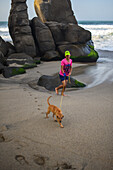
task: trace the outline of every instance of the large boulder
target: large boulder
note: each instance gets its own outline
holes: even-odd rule
[[[66,50],[69,50],[71,54],[71,58],[73,61],[74,62],[96,62],[98,58],[99,57],[97,52],[89,47],[87,44],[80,44],[78,45],[72,44],[68,45],[64,45],[58,46],[58,50],[60,54],[62,57],[63,58],[64,58],[64,54]]]
[[[34,41],[31,30],[28,17],[27,10],[26,0],[12,0],[12,4],[10,12],[10,15],[8,21],[9,31],[11,36],[13,40],[14,45],[16,50],[16,52],[23,53],[25,53],[33,57],[37,56],[36,55],[36,50]]]
[[[3,40],[1,36],[0,37],[0,51],[4,54],[2,55],[6,56],[8,52],[8,48],[7,43]]]
[[[40,21],[38,17],[35,17],[31,22],[33,35],[37,46],[39,47],[40,54],[41,56],[45,54],[45,52],[53,50],[52,51],[56,50],[55,49],[55,44],[50,30],[45,24]]]
[[[13,67],[5,67],[3,71],[3,73],[2,73],[5,78],[9,78],[13,76],[26,73],[27,72],[23,69],[25,68]]]
[[[3,72],[4,68],[5,68],[3,64],[0,63],[0,74]]]
[[[7,56],[8,56],[16,52],[15,49],[14,44],[13,46],[10,42],[6,42],[8,49],[8,51]]]
[[[56,51],[47,51],[41,58],[41,60],[46,61],[56,61],[61,59],[59,53]]]
[[[43,22],[50,21],[54,21],[62,23],[72,23],[77,24],[77,22],[74,16],[74,14],[71,7],[71,3],[70,0],[35,0],[34,3],[36,13],[42,21]]]
[[[90,40],[91,40],[91,32],[86,30],[83,28],[77,25],[73,24],[69,24],[71,23],[67,24],[67,26],[65,32],[65,40],[73,44],[73,43],[78,44],[82,43],[83,44]]]
[[[45,24],[48,26],[51,31],[52,34],[56,45],[59,45],[62,41],[62,43],[64,46],[63,42],[68,42],[69,45],[69,43],[71,44],[76,43],[74,44],[78,44],[82,43],[83,44],[90,40],[91,40],[91,35],[90,31],[88,31],[81,27],[76,24],[68,23],[69,24],[54,22],[46,22]]]
[[[45,87],[47,90],[54,91],[56,87],[60,85],[61,83],[59,76],[59,74],[56,74],[52,76],[44,75],[40,77],[37,83],[37,85]],[[85,84],[78,81],[72,78],[70,78],[70,83],[68,82],[66,87],[69,88],[83,87],[87,86]]]
[[[49,28],[51,32],[56,45],[60,42],[66,41],[65,40],[65,32],[67,25],[67,24],[55,22],[49,21],[51,22],[47,22],[45,23]]]
[[[8,66],[8,64],[2,52],[0,50],[0,63],[5,66]]]
[[[33,58],[28,55],[24,53],[14,53],[10,55],[7,60],[8,64],[11,64],[15,63],[20,65],[29,64],[33,64],[34,62]]]

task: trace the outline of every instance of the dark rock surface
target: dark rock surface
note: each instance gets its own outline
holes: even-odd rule
[[[56,44],[60,44],[58,43],[63,42],[65,41],[72,44],[73,43],[77,44],[81,43],[85,43],[90,40],[91,40],[91,33],[83,28],[77,25],[78,24],[67,23],[69,24],[54,22],[46,22],[45,24],[48,26],[51,31],[51,32],[53,36],[53,38]]]
[[[42,86],[46,88],[47,90],[54,91],[56,87],[60,85],[61,83],[59,76],[59,74],[58,74],[51,76],[45,75],[41,76],[38,81],[37,84],[40,86]],[[72,78],[70,78],[70,83],[68,82],[66,87],[69,88],[83,87],[87,86],[84,84],[79,82]]]
[[[23,68],[15,67],[5,67],[3,71],[3,76],[6,78],[8,78],[16,75],[23,74],[26,72]]]
[[[1,36],[0,37],[0,50],[3,54],[5,57],[7,55],[8,51],[7,43],[3,40]]]
[[[0,50],[0,63],[5,66],[8,66],[8,64],[2,52]]]
[[[3,72],[4,68],[5,68],[3,64],[0,63],[0,74]]]
[[[8,49],[7,57],[8,56],[12,54],[17,52],[16,51],[14,45],[13,46],[10,42],[6,42]]]
[[[71,53],[71,55],[73,62],[96,62],[98,58],[98,54],[94,49],[94,45],[91,39],[91,32],[87,30],[86,30],[78,25],[75,17],[74,16],[71,6],[71,1],[69,0],[35,0],[34,2],[35,10],[38,16],[29,21],[28,18],[26,0],[12,0],[12,4],[8,23],[9,27],[9,31],[11,36],[13,40],[14,46],[17,53],[25,53],[33,58],[35,57],[39,57],[44,61],[51,61],[58,60],[64,58],[64,52],[68,49]],[[14,53],[13,48],[8,47],[10,49],[4,53],[9,55],[13,53]]]
[[[36,0],[34,1],[35,9],[35,10],[37,14],[41,20],[43,22],[50,21],[54,21],[62,23],[72,23],[77,24],[77,22],[74,16],[74,14],[71,7],[71,3],[70,0],[39,0],[41,1]]]
[[[9,56],[7,60],[8,64],[13,64],[14,63],[18,64],[23,65],[27,63],[27,64],[30,63],[28,64],[33,64],[34,62],[33,58],[28,55],[24,53],[16,53],[12,54]]]
[[[13,40],[14,45],[16,50],[16,52],[22,53],[22,52],[27,54],[33,57],[36,56],[36,50],[34,41],[31,30],[29,23],[28,15],[27,13],[27,9],[26,0],[12,0],[11,8],[10,13],[10,15],[8,21],[9,31],[11,36]]]
[[[43,54],[47,51],[55,50],[55,45],[51,32],[47,26],[38,19],[38,17],[35,17],[31,22],[32,27],[32,31],[34,36],[35,41],[38,47],[39,47],[40,55],[45,55]]]
[[[44,61],[56,61],[61,60],[61,58],[58,52],[56,51],[49,51],[45,52],[45,54],[40,58]]]

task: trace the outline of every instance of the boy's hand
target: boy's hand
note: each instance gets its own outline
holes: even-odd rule
[[[66,75],[67,74],[63,73],[64,77],[66,77]]]
[[[71,71],[69,74],[70,77],[71,73]]]

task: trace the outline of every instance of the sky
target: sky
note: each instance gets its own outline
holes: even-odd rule
[[[106,21],[108,20],[113,21],[113,0],[71,0],[72,4],[72,8],[74,12],[75,18],[76,16],[77,21],[82,20],[82,21],[87,20],[93,20],[98,21],[96,20],[103,21],[101,20]],[[0,21],[7,21],[11,6],[11,0],[0,0]],[[34,0],[27,0],[28,10],[29,15],[29,19],[31,19],[36,16],[34,9]]]

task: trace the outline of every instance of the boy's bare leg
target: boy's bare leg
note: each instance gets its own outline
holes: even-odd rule
[[[56,94],[59,94],[58,91],[60,88],[63,88],[63,85],[59,85],[59,86],[55,88]]]

